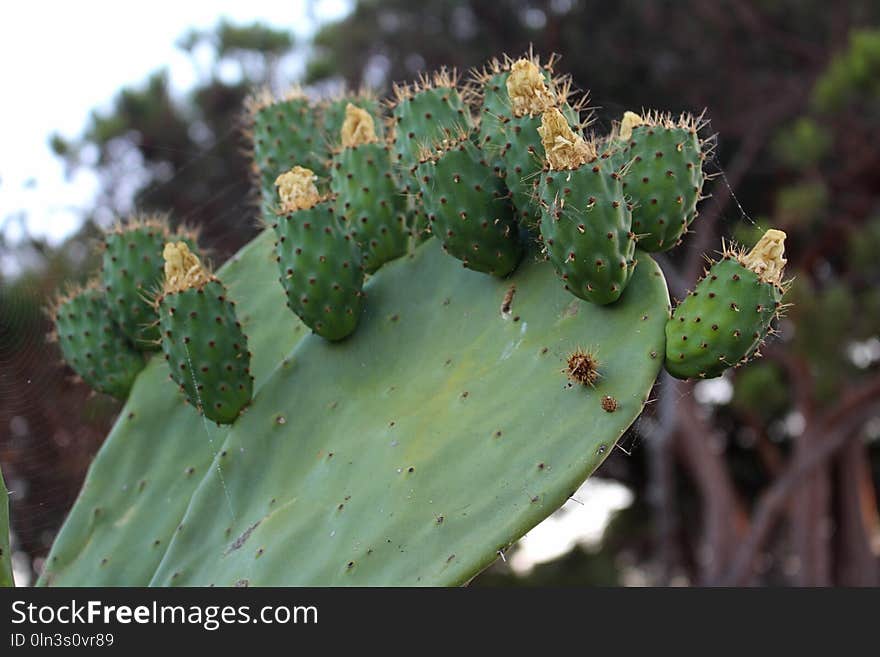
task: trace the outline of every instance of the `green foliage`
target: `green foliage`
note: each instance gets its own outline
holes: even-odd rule
[[[808,226],[816,223],[823,218],[828,210],[829,193],[827,187],[823,182],[808,180],[780,188],[776,196],[776,219],[785,226]]]
[[[772,144],[773,151],[777,159],[784,165],[796,171],[802,171],[816,167],[828,152],[832,144],[832,138],[828,131],[814,119],[807,117],[801,117],[779,132]]]
[[[744,412],[755,413],[764,420],[780,417],[789,406],[791,401],[788,384],[786,380],[782,369],[776,363],[759,361],[739,371],[734,380],[734,392],[732,403],[734,407]]]
[[[837,54],[815,84],[812,95],[813,104],[819,111],[832,112],[852,104],[861,98],[876,101],[880,96],[880,28],[855,30],[851,32],[847,49]]]

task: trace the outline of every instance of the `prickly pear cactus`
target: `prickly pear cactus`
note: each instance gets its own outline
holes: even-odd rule
[[[338,146],[342,129],[348,115],[348,106],[353,105],[365,112],[373,120],[373,129],[376,136],[380,138],[383,136],[382,108],[379,99],[371,92],[364,90],[357,93],[344,94],[324,101],[318,106],[322,136],[326,144],[331,148]]]
[[[699,138],[700,120],[685,114],[677,120],[658,112],[651,112],[642,116],[627,111],[620,125],[619,140],[622,147],[621,158],[626,164],[623,170],[623,186],[633,205],[632,227],[638,238],[639,248],[651,252],[669,250],[677,244],[697,215],[696,205],[700,199],[704,181],[703,164],[708,146]]]
[[[94,389],[124,400],[145,363],[143,357],[112,320],[106,297],[96,280],[83,288],[73,290],[59,297],[55,302],[51,311],[54,328],[53,339],[57,341],[65,360],[80,377]]]
[[[627,147],[618,134],[584,140],[552,78],[529,57],[499,74],[482,100],[510,116],[478,133],[467,100],[446,72],[396,91],[389,148],[374,130],[379,117],[353,103],[313,106],[303,97],[251,100],[255,166],[266,230],[211,277],[181,241],[164,246],[167,264],[162,291],[155,301],[165,359],[154,356],[134,380],[125,406],[90,469],[85,485],[46,562],[42,585],[455,585],[465,583],[532,527],[553,512],[598,466],[641,412],[663,362],[675,376],[710,376],[754,354],[781,303],[781,237],[770,235],[749,254],[729,253],[678,307],[672,320],[664,276],[649,254],[636,250],[631,197],[625,190]],[[521,175],[537,156],[540,241],[524,240],[508,204],[520,197],[519,214],[536,216],[527,192],[504,174]],[[406,193],[410,216],[431,216],[435,239],[405,249],[393,186]],[[329,155],[321,132],[339,135],[328,194],[315,173]],[[494,135],[506,138],[498,159],[485,152]],[[132,258],[153,253],[144,245],[133,247]]]
[[[295,87],[279,100],[266,91],[256,94],[248,100],[248,111],[250,118],[250,134],[252,141],[252,155],[256,177],[264,201],[271,205],[274,200],[274,183],[278,176],[299,164],[312,170],[320,177],[327,176],[326,165],[329,158],[329,141],[325,138],[319,113],[301,89]]]
[[[541,174],[539,189],[542,216],[540,227],[542,239],[550,259],[566,287],[573,294],[592,303],[606,304],[618,301],[635,269],[635,236],[631,229],[631,210],[624,196],[620,177],[610,162],[599,157],[594,145],[573,132],[562,114],[555,108],[544,113],[540,132],[547,158],[547,164]]]
[[[422,201],[433,234],[439,238],[444,250],[461,261],[465,267],[498,276],[508,275],[519,262],[523,248],[502,181],[492,170],[483,153],[466,135],[457,139],[446,140],[433,148],[423,152],[422,161],[416,170],[421,188]]]
[[[0,588],[5,588],[14,586],[14,582],[11,563],[11,554],[9,540],[10,533],[8,493],[3,479],[2,472],[0,472]]]
[[[406,223],[406,202],[392,171],[390,149],[376,134],[376,122],[369,112],[350,103],[346,106],[346,117],[339,131],[341,148],[334,156],[331,168],[331,191],[335,196],[335,212],[344,222],[360,248],[366,273],[372,274],[384,264],[406,253],[409,235]]]
[[[122,331],[137,348],[143,350],[157,350],[159,346],[158,318],[152,301],[161,285],[162,252],[166,242],[173,239],[185,241],[195,249],[196,234],[184,230],[172,233],[166,216],[158,215],[144,217],[136,216],[124,224],[119,224],[106,233],[102,246],[103,258],[101,278],[104,286],[111,315]]]
[[[217,278],[209,274],[184,242],[166,244],[163,252],[165,275],[163,291],[155,303],[158,311],[162,348],[173,379],[188,399],[204,416],[218,424],[232,424],[251,399],[253,378],[250,372],[250,355],[247,339],[235,314],[234,303],[227,298],[227,290]]]
[[[770,330],[772,320],[778,315],[784,290],[782,278],[785,262],[783,256],[785,233],[770,229],[750,252],[727,248],[722,259],[711,266],[697,285],[677,307],[666,328],[666,368],[674,376],[681,378],[710,378],[719,376],[727,369],[747,361],[756,353]]]

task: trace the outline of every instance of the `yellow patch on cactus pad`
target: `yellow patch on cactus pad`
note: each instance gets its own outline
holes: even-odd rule
[[[341,130],[341,143],[344,148],[349,148],[356,147],[363,144],[374,143],[378,141],[372,116],[365,110],[356,106],[352,103],[348,103],[345,110],[345,118]]]
[[[786,232],[774,229],[769,229],[750,252],[737,257],[741,264],[756,273],[762,281],[775,285],[780,285],[787,260],[783,257]]]
[[[532,115],[541,114],[554,106],[556,102],[553,92],[547,87],[540,68],[532,61],[526,58],[522,58],[513,63],[506,84],[514,115],[520,117],[527,114]]]
[[[620,139],[626,141],[631,138],[633,128],[644,124],[645,120],[637,113],[630,111],[626,111],[624,114],[620,124],[619,133]]]
[[[312,170],[295,165],[291,170],[278,176],[275,182],[281,203],[281,212],[286,213],[302,209],[309,209],[322,200],[315,184],[317,177]]]
[[[185,242],[170,242],[165,245],[163,252],[165,276],[163,289],[166,294],[202,286],[212,280],[212,276],[205,269],[196,255],[191,252]]]
[[[596,152],[594,147],[571,129],[566,119],[558,109],[552,108],[542,114],[542,124],[538,129],[550,168],[554,170],[575,169],[596,157]]]

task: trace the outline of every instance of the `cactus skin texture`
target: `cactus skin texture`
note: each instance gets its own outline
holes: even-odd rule
[[[319,114],[304,95],[294,89],[287,99],[277,100],[267,97],[256,97],[250,100],[253,147],[253,164],[259,175],[259,184],[264,203],[273,204],[275,197],[274,182],[278,176],[298,164],[311,169],[321,178],[327,175],[326,164],[329,158],[329,143],[324,136]]]
[[[391,170],[390,147],[384,142],[380,141],[374,131],[377,122],[358,114],[363,110],[350,104],[348,126],[358,126],[358,119],[368,123],[360,132],[353,128],[342,135],[342,148],[334,155],[331,170],[331,191],[335,198],[335,214],[343,221],[360,248],[366,273],[372,274],[385,263],[403,255],[407,252],[409,234],[406,224],[406,204]]]
[[[371,93],[365,91],[360,93],[342,95],[338,97],[323,101],[318,108],[320,117],[321,133],[324,142],[332,147],[339,143],[339,136],[346,117],[346,109],[348,105],[352,104],[366,111],[374,121],[375,132],[380,139],[383,135],[382,109],[381,102]]]
[[[549,258],[570,292],[578,297],[596,304],[603,305],[618,301],[635,269],[635,237],[631,230],[631,211],[624,197],[621,180],[610,159],[599,158],[591,146],[570,132],[556,137],[572,141],[574,151],[560,161],[550,161],[552,168],[543,170],[539,184],[542,213],[540,232]],[[550,111],[556,113],[555,120],[566,121],[555,109]],[[569,161],[574,169],[560,168]],[[549,133],[545,131],[543,137],[546,148]],[[552,127],[545,115],[544,126]]]
[[[359,322],[363,305],[363,289],[364,273],[360,250],[351,235],[346,232],[334,213],[334,201],[320,197],[315,186],[309,186],[313,172],[296,166],[286,175],[306,186],[305,196],[298,197],[295,191],[290,199],[284,199],[284,186],[280,184],[283,199],[281,213],[275,217],[272,226],[277,236],[276,257],[280,274],[280,282],[286,293],[288,307],[317,334],[331,341],[341,340],[353,333]]]
[[[632,227],[638,238],[639,249],[651,252],[665,251],[677,245],[697,215],[696,207],[701,195],[704,181],[702,166],[704,155],[701,142],[697,134],[698,124],[694,117],[684,116],[674,123],[668,116],[652,113],[642,118],[628,111],[621,125],[620,141],[625,143],[621,156],[627,165],[623,179],[624,191],[633,203]]]
[[[498,276],[506,276],[518,265],[523,249],[503,184],[483,157],[483,153],[467,137],[445,144],[440,151],[434,150],[417,168],[423,204],[431,226],[432,233],[440,239],[444,250],[454,257],[462,261],[465,267]]]
[[[470,131],[472,127],[470,111],[458,90],[455,76],[441,70],[430,79],[424,79],[412,86],[394,86],[395,100],[392,109],[391,122],[393,126],[392,162],[398,170],[403,192],[409,199],[408,217],[410,232],[417,243],[425,238],[428,225],[427,218],[416,196],[420,189],[415,170],[421,159],[422,150],[446,139],[453,139]]]
[[[102,269],[102,280],[108,299],[111,315],[126,336],[141,350],[157,350],[159,346],[158,319],[152,301],[161,283],[162,253],[165,243],[171,239],[182,239],[195,249],[196,236],[184,230],[173,234],[169,229],[166,218],[162,216],[148,217],[135,217],[126,224],[115,227],[104,235]]]
[[[166,279],[164,292],[156,301],[160,322],[162,349],[170,367],[171,376],[193,405],[209,419],[218,424],[231,424],[250,401],[253,385],[247,339],[235,314],[234,305],[222,283],[202,270],[193,275],[192,269],[202,267],[183,242],[166,245]],[[173,257],[179,257],[188,271],[173,273]]]
[[[14,582],[11,563],[11,553],[9,541],[10,532],[9,519],[9,506],[8,495],[2,475],[2,471],[0,471],[0,588],[8,588],[14,586]]]
[[[634,293],[608,308],[589,308],[558,287],[550,268],[527,257],[510,280],[502,281],[452,266],[434,241],[382,268],[367,285],[370,298],[360,330],[343,344],[330,344],[285,325],[277,309],[282,302],[263,236],[238,259],[220,271],[253,342],[257,395],[231,430],[218,429],[214,461],[198,415],[164,382],[168,366],[155,358],[137,383],[117,423],[94,462],[81,495],[50,554],[40,583],[53,585],[332,584],[458,585],[467,581],[521,535],[555,510],[602,461],[643,407],[661,363],[668,298],[660,269],[645,255],[631,284]],[[585,335],[596,347],[600,375],[595,388],[569,387],[562,369]],[[498,311],[512,280],[518,288],[507,319]],[[620,402],[614,414],[601,408],[605,394]],[[522,381],[529,381],[529,399],[521,397]]]
[[[125,399],[134,381],[145,365],[144,358],[133,346],[112,320],[106,300],[98,284],[94,283],[83,289],[75,291],[60,298],[52,311],[56,337],[65,360],[72,369],[94,389],[120,399]]]
[[[678,379],[718,377],[727,369],[748,361],[758,350],[770,330],[772,320],[778,315],[784,290],[781,278],[785,261],[781,258],[784,235],[781,231],[770,230],[750,254],[727,250],[722,260],[713,264],[696,286],[676,308],[666,327],[666,369]],[[767,261],[777,263],[767,269]]]

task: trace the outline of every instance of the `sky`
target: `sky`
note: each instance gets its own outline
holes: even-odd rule
[[[277,28],[288,28],[300,38],[307,38],[321,22],[344,16],[350,8],[351,0],[246,0],[214,0],[210,3],[157,0],[147,3],[82,1],[74,2],[38,2],[6,3],[0,15],[0,77],[5,93],[0,108],[0,233],[13,242],[21,238],[24,228],[16,217],[25,216],[26,230],[56,245],[77,228],[84,208],[88,207],[98,188],[94,176],[84,170],[68,181],[61,161],[52,154],[47,141],[54,132],[71,139],[81,133],[93,108],[108,108],[114,95],[123,86],[141,83],[151,72],[167,66],[174,89],[182,92],[196,82],[196,71],[186,55],[175,47],[176,40],[190,28],[211,28],[223,17],[237,23],[263,22]]]

